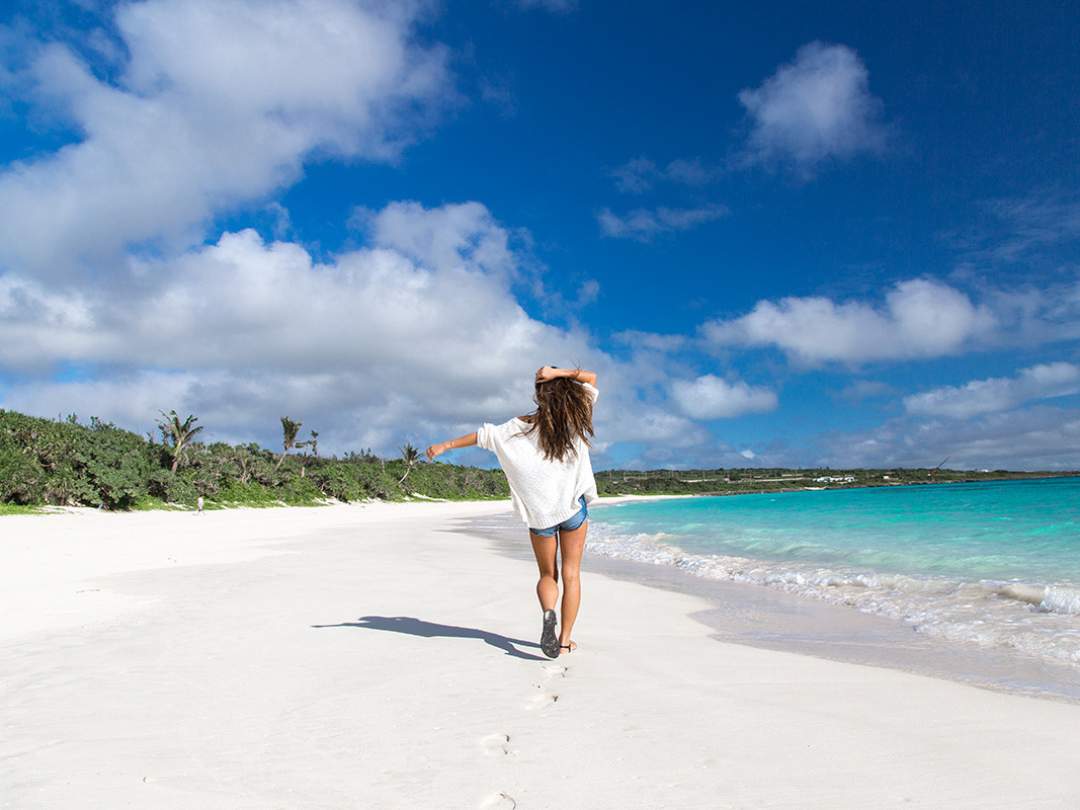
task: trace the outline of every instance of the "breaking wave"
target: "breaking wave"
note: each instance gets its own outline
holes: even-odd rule
[[[967,581],[955,578],[884,573],[791,560],[778,561],[717,554],[690,553],[678,547],[678,536],[665,533],[627,533],[598,521],[593,524],[587,553],[672,567],[703,578],[761,585],[903,621],[919,632],[950,640],[974,643],[986,647],[1008,647],[1033,657],[1080,664],[1080,585],[1073,583],[1039,583],[991,580]]]

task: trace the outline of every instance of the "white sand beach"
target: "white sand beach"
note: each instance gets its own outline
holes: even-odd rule
[[[75,514],[0,517],[0,808],[657,808],[1080,807],[1080,706],[984,690],[912,674],[724,643],[689,615],[706,606],[701,599],[585,571],[577,653],[548,662],[536,647],[540,621],[533,565],[494,552],[489,541],[464,533],[465,519],[508,511],[503,502],[387,504],[193,513]]]

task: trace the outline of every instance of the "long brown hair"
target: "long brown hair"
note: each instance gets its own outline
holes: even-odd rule
[[[521,419],[528,425],[522,432],[528,435],[538,430],[538,440],[545,459],[563,461],[568,456],[576,453],[575,440],[579,438],[588,446],[594,433],[592,422],[592,399],[581,384],[569,378],[560,377],[536,384],[534,398],[537,409]]]

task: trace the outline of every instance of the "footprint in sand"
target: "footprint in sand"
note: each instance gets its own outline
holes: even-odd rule
[[[492,795],[479,806],[481,810],[514,810],[517,806],[517,802],[509,795],[503,792]]]
[[[545,678],[563,678],[567,677],[569,667],[556,664],[548,664],[543,667]]]
[[[485,753],[490,756],[502,756],[514,753],[510,746],[510,735],[501,733],[494,733],[486,736],[479,741]]]
[[[544,710],[554,705],[559,700],[559,695],[545,690],[541,690],[528,701],[526,708],[533,711]]]

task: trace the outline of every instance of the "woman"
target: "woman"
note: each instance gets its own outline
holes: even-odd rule
[[[580,564],[587,533],[588,504],[598,497],[589,454],[589,437],[593,436],[592,413],[598,394],[595,372],[544,366],[535,375],[535,411],[499,425],[486,423],[476,432],[427,448],[426,455],[431,460],[448,450],[477,445],[496,454],[509,483],[514,508],[528,527],[540,575],[536,591],[544,614],[540,647],[547,657],[557,658],[561,649],[571,653],[577,646],[571,635],[580,602]],[[563,591],[561,630],[557,636],[555,606],[559,596],[557,550],[561,550]]]

